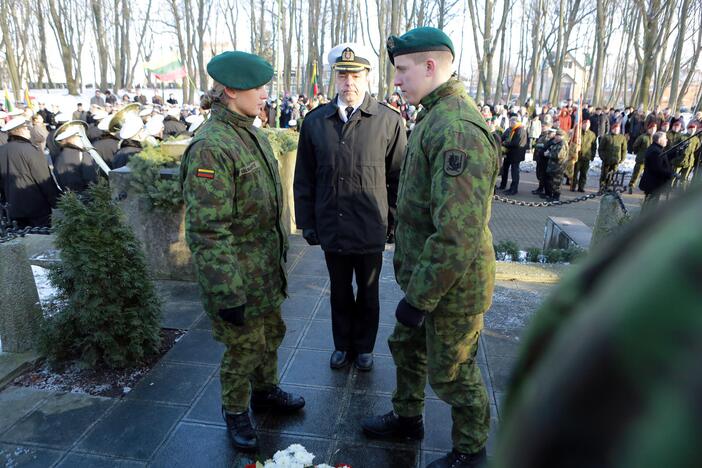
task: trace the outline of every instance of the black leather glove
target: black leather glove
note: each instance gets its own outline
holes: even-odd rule
[[[399,322],[404,325],[411,328],[419,328],[423,323],[425,316],[425,312],[411,305],[403,298],[398,304],[396,310],[396,317]]]
[[[236,326],[243,326],[244,324],[245,305],[241,305],[233,308],[221,309],[219,311],[219,315],[221,319],[228,323],[232,324]]]
[[[303,237],[307,242],[307,243],[312,246],[321,244],[320,243],[315,229],[303,229]]]

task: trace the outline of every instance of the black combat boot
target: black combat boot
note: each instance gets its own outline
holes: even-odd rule
[[[478,452],[471,454],[461,453],[454,450],[445,456],[427,465],[427,468],[477,468],[486,466],[486,452],[484,448]]]
[[[238,449],[244,451],[256,451],[258,448],[258,440],[255,432],[252,426],[248,410],[241,413],[229,413],[222,407],[222,414],[227,426],[227,431],[233,446]]]
[[[391,411],[384,415],[370,417],[365,419],[362,423],[363,430],[366,435],[373,438],[386,439],[408,439],[419,440],[424,437],[423,419],[421,415],[413,417],[403,417],[398,415]]]
[[[283,391],[280,387],[276,386],[272,390],[265,392],[253,392],[251,398],[251,407],[253,411],[264,411],[270,409],[274,411],[287,413],[297,411],[305,406],[305,399],[301,396]]]

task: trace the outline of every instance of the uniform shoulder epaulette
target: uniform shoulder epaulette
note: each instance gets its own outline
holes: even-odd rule
[[[401,114],[401,113],[400,109],[390,105],[390,104],[384,102],[378,101],[379,104],[394,111],[399,114]]]

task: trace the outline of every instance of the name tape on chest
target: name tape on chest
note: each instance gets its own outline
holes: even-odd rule
[[[244,167],[238,171],[238,176],[242,176],[253,172],[259,169],[259,163],[256,161],[254,161]]]
[[[215,173],[215,171],[213,170],[208,169],[198,168],[196,172],[196,177],[210,179],[214,179]]]
[[[457,149],[451,149],[444,152],[444,171],[446,175],[454,177],[462,174],[467,166],[467,156],[464,151]]]

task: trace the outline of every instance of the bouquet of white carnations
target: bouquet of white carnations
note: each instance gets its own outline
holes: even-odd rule
[[[313,465],[314,454],[310,453],[300,444],[293,444],[286,449],[276,452],[272,458],[262,463],[258,462],[246,465],[246,468],[351,468],[350,465],[339,464],[335,467],[325,464]]]

